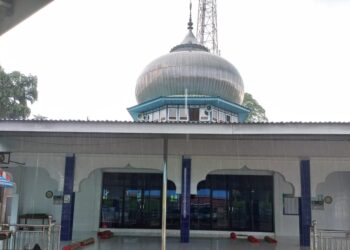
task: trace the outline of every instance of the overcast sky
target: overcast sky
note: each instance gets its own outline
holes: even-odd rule
[[[56,0],[37,13],[0,37],[0,65],[8,72],[15,70],[38,76],[39,99],[32,107],[32,114],[40,114],[52,119],[131,120],[126,108],[136,104],[134,91],[137,78],[147,64],[158,57],[169,52],[171,48],[181,42],[186,34],[189,0],[104,0],[100,1],[84,0]],[[218,31],[220,55],[230,61],[239,71],[244,81],[245,91],[251,93],[265,109],[270,121],[350,121],[350,1],[340,0],[218,0]],[[196,28],[197,0],[193,0],[193,17]]]

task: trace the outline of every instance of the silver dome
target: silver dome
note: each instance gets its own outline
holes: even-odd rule
[[[182,43],[174,47],[169,54],[160,57],[149,64],[144,70],[137,81],[136,90],[136,97],[139,104],[162,96],[178,96],[185,95],[186,91],[188,96],[205,96],[218,97],[236,103],[241,104],[244,96],[244,88],[242,80],[238,72],[232,64],[221,57],[209,53],[207,48],[198,43],[191,30]]]

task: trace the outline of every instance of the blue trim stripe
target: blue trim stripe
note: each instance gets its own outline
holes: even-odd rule
[[[310,246],[310,237],[311,215],[311,196],[310,173],[310,160],[301,160],[300,163],[301,190],[299,213],[300,245],[308,247]]]
[[[63,193],[64,197],[64,201],[62,206],[61,227],[61,240],[64,241],[68,241],[72,240],[73,223],[74,215],[75,195],[73,191],[74,185],[74,178],[75,160],[75,156],[71,156],[73,157],[66,157],[65,168],[64,189]],[[69,203],[65,197],[70,197]]]

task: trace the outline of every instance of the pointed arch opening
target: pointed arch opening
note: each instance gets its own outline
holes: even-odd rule
[[[250,231],[259,232],[274,232],[274,223],[273,176],[270,172],[265,174],[261,173],[256,175],[252,174],[246,174],[230,172],[231,173],[223,173],[214,172],[207,175],[206,179],[198,183],[197,188],[197,195],[193,196],[191,200],[191,229]]]
[[[102,185],[100,217],[100,228],[142,228],[157,229],[161,228],[162,196],[162,173],[129,173],[131,172],[118,173],[104,172],[102,175]],[[167,204],[167,224],[168,228],[179,228],[180,206],[180,199],[178,194],[176,194],[176,184],[172,181],[168,179]]]

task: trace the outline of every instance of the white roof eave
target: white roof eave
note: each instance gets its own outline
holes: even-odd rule
[[[350,135],[350,123],[238,123],[234,124],[224,123],[162,123],[140,122],[126,122],[104,121],[47,121],[25,120],[2,120],[0,123],[0,133],[7,132],[19,133],[21,132],[44,133],[86,133],[97,134],[101,133],[108,134],[160,134],[169,135],[173,134],[214,135]]]

